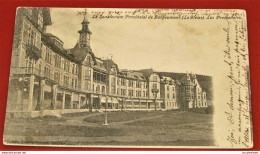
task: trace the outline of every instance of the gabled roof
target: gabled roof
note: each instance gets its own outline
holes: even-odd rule
[[[91,54],[91,55],[94,61],[95,59],[95,57],[90,47],[88,47],[88,46],[84,48],[80,48],[78,43],[74,46],[75,47],[71,49],[67,49],[74,55],[75,59],[75,60],[80,62],[84,61],[88,53]]]
[[[198,82],[195,74],[190,74],[188,73],[182,77],[180,81],[181,83],[185,82],[185,84],[198,84]]]
[[[129,70],[123,69],[125,70],[121,70],[122,77],[123,76],[127,78],[138,80],[146,80],[146,79],[143,74],[144,73],[136,71],[130,70]]]
[[[100,70],[104,72],[107,72],[107,70],[105,69],[103,61],[102,62],[101,58],[97,57],[95,57],[96,65],[95,63],[94,68]]]
[[[44,44],[53,51],[62,55],[63,56],[64,56],[75,62],[75,61],[77,62],[75,59],[74,55],[69,52],[71,51],[64,49],[62,46],[61,48],[54,44],[49,38],[49,36],[44,34],[41,38],[43,43]]]
[[[148,80],[151,74],[156,72],[151,68],[150,69],[146,69],[138,70],[139,73],[140,71],[147,80]]]
[[[119,69],[117,64],[112,60],[110,59],[106,59],[108,60],[102,60],[103,62],[104,67],[109,73],[111,70],[112,66],[115,66],[117,70],[117,73],[119,73]]]

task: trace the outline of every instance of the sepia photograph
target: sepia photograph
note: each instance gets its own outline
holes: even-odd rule
[[[253,147],[252,134],[247,34],[246,13],[242,10],[151,9],[118,9],[96,8],[55,8],[33,7],[19,7],[16,13],[13,42],[5,125],[4,134],[4,144],[9,145],[44,146],[116,147],[203,148],[248,148]]]

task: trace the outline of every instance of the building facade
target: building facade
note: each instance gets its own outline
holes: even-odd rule
[[[206,96],[206,92],[202,90],[202,89],[199,83],[195,74],[191,74],[187,73],[181,80],[180,87],[180,104],[182,104],[182,108],[186,109],[197,108],[205,108],[208,106]]]
[[[85,16],[82,22],[82,28],[78,31],[79,35],[79,40],[72,49],[65,49],[63,46],[63,41],[56,36],[46,32],[46,28],[51,25],[51,17],[49,8],[19,8],[17,14],[14,39],[12,60],[10,78],[7,111],[12,116],[40,116],[54,111],[62,114],[63,113],[99,110],[105,109],[118,110],[146,110],[192,108],[200,108],[207,107],[206,93],[202,91],[195,75],[186,75],[180,82],[169,77],[161,76],[151,69],[143,70],[121,70],[117,64],[111,59],[103,59],[96,57],[91,48],[91,32],[89,28],[89,22]]]

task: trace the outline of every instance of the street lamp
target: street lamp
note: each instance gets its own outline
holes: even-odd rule
[[[106,126],[109,125],[108,122],[107,107],[108,109],[108,102],[107,89],[109,88],[106,88],[105,94],[106,98],[106,102],[105,113],[104,123],[102,125]],[[107,83],[109,87],[109,81],[108,83],[109,79],[108,81],[109,77],[109,74],[107,69],[106,83]],[[107,56],[106,64],[106,68],[108,68],[108,58]],[[112,61],[112,57],[111,55],[111,59]]]
[[[102,125],[106,126],[109,125],[108,122],[107,111],[108,103],[107,92],[106,95],[106,101],[105,114],[104,123]]]
[[[156,88],[154,88],[153,90],[152,88],[152,92],[154,95],[154,100],[155,108],[155,112],[157,109],[157,102],[156,104],[157,93],[160,91]]]

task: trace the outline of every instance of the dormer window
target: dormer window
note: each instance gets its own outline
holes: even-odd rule
[[[157,76],[153,76],[153,81],[157,82]]]

